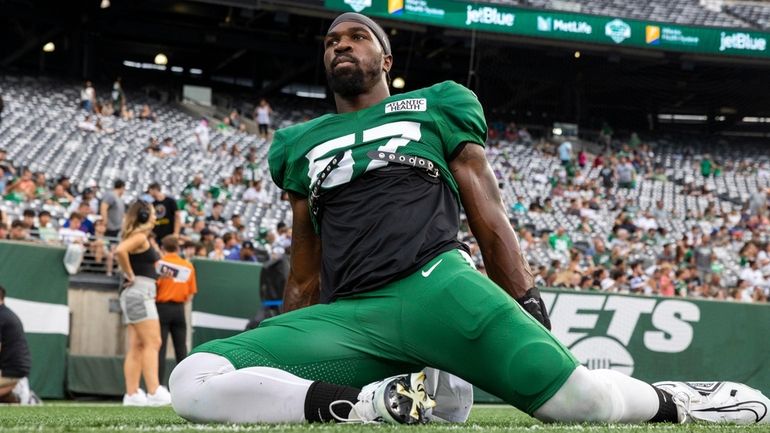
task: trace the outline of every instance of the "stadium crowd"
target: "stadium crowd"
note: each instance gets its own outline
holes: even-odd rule
[[[647,144],[634,133],[620,141],[606,126],[592,144],[573,142],[565,138],[535,139],[526,128],[519,128],[513,123],[490,121],[487,151],[510,208],[509,215],[541,286],[666,296],[683,296],[766,303],[770,292],[770,228],[766,193],[762,189],[729,211],[719,204],[715,192],[697,179],[715,179],[726,173],[769,177],[763,163],[723,160],[687,147],[680,151],[700,162],[688,175],[677,194],[708,200],[705,209],[687,208],[684,212],[659,198],[651,207],[640,206],[633,193],[647,183],[673,183],[658,159],[654,140]],[[135,196],[154,204],[158,217],[155,238],[158,242],[167,234],[177,234],[181,243],[181,256],[262,263],[281,258],[291,250],[291,215],[274,225],[260,227],[258,233],[249,232],[240,214],[226,211],[226,202],[253,203],[266,208],[275,206],[276,195],[267,193],[265,182],[270,182],[265,157],[270,135],[265,125],[272,123],[273,110],[263,99],[252,112],[261,138],[243,149],[223,141],[214,146],[210,135],[223,131],[232,136],[247,134],[237,109],[219,119],[189,119],[189,128],[205,158],[230,158],[237,162],[230,172],[213,176],[192,172],[186,185],[137,185],[126,196],[126,183],[118,179],[105,186],[93,181],[75,185],[66,175],[51,180],[46,173],[15,165],[0,148],[0,195],[5,199],[0,209],[25,208],[19,219],[0,213],[0,238],[22,241],[84,245],[88,259],[109,275],[113,273],[113,253],[125,204]],[[82,119],[119,128],[127,122],[161,123],[151,104],[130,107],[118,79],[108,100],[100,101],[88,82],[81,93]],[[144,152],[155,158],[179,160],[189,157],[175,144],[177,137],[151,137]],[[521,148],[545,162],[550,171],[522,169],[508,163]],[[458,236],[470,245],[478,264],[482,265],[480,253],[467,227]],[[556,226],[544,229],[531,221],[552,216]],[[687,230],[670,230],[670,220],[684,222]],[[51,208],[56,208],[64,218],[52,218]],[[109,122],[110,116],[121,116],[122,122]],[[535,191],[527,188],[533,184],[542,185]],[[727,272],[732,264],[738,266],[733,273]],[[566,224],[567,219],[580,221],[576,224]],[[286,202],[285,193],[278,200]]]

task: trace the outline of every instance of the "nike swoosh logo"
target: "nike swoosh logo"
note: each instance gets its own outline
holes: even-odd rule
[[[437,262],[426,271],[422,271],[422,276],[426,278],[431,275],[431,274],[435,269],[443,260],[444,259],[441,259]]]
[[[756,418],[757,423],[766,417],[768,409],[765,404],[759,401],[748,401],[742,402],[733,405],[704,409],[697,409],[692,412],[736,412],[745,411],[752,412]]]

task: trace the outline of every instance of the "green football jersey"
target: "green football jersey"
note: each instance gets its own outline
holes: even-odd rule
[[[276,131],[269,153],[269,165],[272,178],[279,187],[308,197],[312,185],[320,172],[325,169],[334,156],[344,151],[344,156],[336,169],[331,172],[322,185],[322,191],[343,186],[367,172],[385,166],[388,162],[371,160],[366,154],[371,151],[388,151],[425,158],[436,164],[444,180],[457,195],[457,185],[448,168],[448,164],[462,143],[471,142],[483,145],[486,139],[487,129],[482,107],[474,93],[455,82],[447,81],[430,87],[388,97],[377,104],[359,111],[339,114],[328,114],[304,123]]]

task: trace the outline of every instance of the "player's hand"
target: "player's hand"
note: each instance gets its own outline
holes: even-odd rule
[[[123,283],[124,288],[128,288],[134,284],[135,276],[132,274],[125,273],[124,276],[124,285]]]
[[[541,297],[539,291],[536,287],[532,287],[526,292],[524,296],[517,298],[517,301],[525,310],[545,327],[549,330],[551,330],[551,325],[546,306]]]

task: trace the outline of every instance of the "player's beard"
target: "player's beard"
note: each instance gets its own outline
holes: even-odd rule
[[[372,59],[368,64],[357,61],[353,62],[352,68],[345,68],[339,69],[332,67],[332,69],[326,73],[329,86],[334,93],[346,98],[354,97],[362,94],[369,90],[380,78],[381,71],[380,67],[380,63],[378,59]]]

